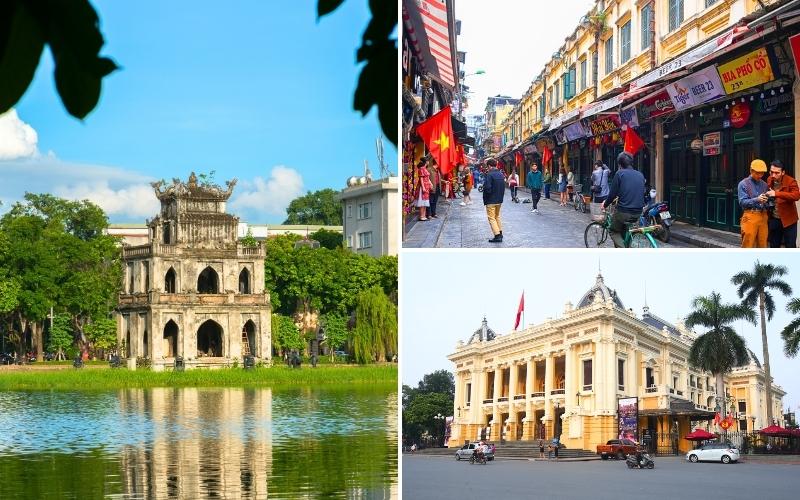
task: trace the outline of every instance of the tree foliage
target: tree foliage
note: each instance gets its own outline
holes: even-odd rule
[[[784,353],[789,357],[795,357],[800,351],[800,316],[798,316],[789,323],[781,332],[781,336],[784,341]],[[793,298],[787,305],[786,310],[795,315],[800,314],[800,298]]]
[[[310,239],[318,241],[321,247],[333,250],[343,246],[343,239],[341,233],[334,231],[327,230],[324,228],[320,228],[319,230],[314,232],[309,235]]]
[[[115,320],[109,318],[99,318],[90,323],[85,326],[85,332],[89,340],[96,349],[101,349],[106,350],[115,347],[117,339],[116,334],[117,329]]]
[[[49,47],[55,63],[54,74],[56,87],[63,104],[70,115],[82,119],[93,110],[99,100],[102,79],[118,68],[111,59],[98,55],[105,41],[99,29],[99,20],[96,12],[88,0],[57,1],[29,0],[6,0],[0,3],[0,114],[4,113],[17,103],[30,85],[45,46]]]
[[[49,342],[47,346],[48,351],[56,354],[56,359],[62,360],[66,358],[66,352],[74,345],[74,335],[69,314],[64,313],[59,314],[55,314],[53,318],[52,325],[49,331]]]
[[[306,225],[332,225],[337,226],[342,224],[342,214],[341,203],[336,198],[338,194],[335,190],[328,188],[313,192],[310,192],[291,201],[287,208],[287,218],[283,224]]]
[[[425,375],[416,388],[406,385],[402,386],[402,423],[404,440],[408,442],[417,442],[424,434],[438,438],[443,436],[444,424],[442,420],[433,417],[437,415],[449,416],[453,415],[454,395],[454,379],[452,373],[445,370],[440,370]]]
[[[360,364],[383,360],[390,358],[397,353],[397,308],[387,297],[379,287],[375,286],[360,293],[357,298],[355,313],[356,326],[351,332],[351,340],[352,354],[355,361]]]
[[[299,330],[291,318],[280,314],[272,314],[272,342],[274,347],[280,351],[285,352],[293,350],[303,350],[305,343],[300,334]]]
[[[332,313],[323,316],[322,321],[325,327],[325,341],[330,351],[331,361],[335,360],[334,351],[343,346],[346,342],[348,337],[347,318],[338,314]]]

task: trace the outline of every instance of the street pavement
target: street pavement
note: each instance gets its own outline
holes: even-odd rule
[[[655,457],[655,470],[628,469],[624,462],[614,460],[604,461],[579,461],[569,462],[517,460],[496,460],[485,465],[471,465],[465,461],[457,462],[454,458],[414,455],[404,455],[402,459],[402,497],[417,500],[451,498],[462,500],[475,499],[597,499],[644,498],[651,500],[684,498],[709,500],[762,499],[781,499],[796,498],[796,478],[800,470],[800,465],[746,462],[736,464],[706,463],[691,464],[682,457]]]
[[[531,213],[531,203],[512,203],[510,193],[507,189],[501,211],[501,220],[504,238],[501,244],[487,242],[493,235],[487,220],[481,193],[476,190],[472,192],[473,204],[464,207],[460,206],[461,199],[439,204],[437,208],[439,218],[416,222],[407,233],[403,247],[440,248],[531,248],[540,247],[563,248],[584,248],[584,230],[591,221],[590,214],[576,211],[571,203],[565,207],[558,206],[558,193],[551,193],[551,199],[541,199],[538,206],[540,214]],[[657,241],[659,247],[672,248],[694,246],[671,238],[669,245]],[[518,196],[520,200],[531,197],[527,191],[520,190]]]

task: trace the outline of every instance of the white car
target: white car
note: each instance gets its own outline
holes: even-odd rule
[[[476,442],[472,443],[466,444],[456,451],[455,456],[456,460],[460,460],[464,459],[467,460],[473,455],[474,451],[481,444]],[[484,455],[488,461],[494,460],[494,454],[490,451]]]
[[[739,461],[739,450],[731,445],[723,443],[708,443],[696,449],[691,450],[686,456],[687,460],[694,463],[700,461],[717,461],[726,464]]]

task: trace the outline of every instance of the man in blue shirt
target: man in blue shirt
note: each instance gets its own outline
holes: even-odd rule
[[[766,182],[761,179],[767,171],[766,163],[760,159],[754,159],[750,166],[750,175],[738,183],[738,200],[742,210],[742,214],[740,222],[741,232],[741,248],[766,248],[768,239],[768,213],[766,205],[768,198],[766,194],[769,188]]]
[[[500,217],[500,209],[503,201],[505,189],[505,181],[503,175],[497,168],[497,161],[493,158],[486,161],[490,171],[486,174],[483,186],[483,199],[489,223],[493,233],[494,237],[488,241],[492,243],[501,243],[503,239],[502,227]]]
[[[615,199],[619,198],[616,211],[613,216],[610,234],[616,248],[624,247],[623,233],[626,229],[626,223],[638,220],[644,205],[645,180],[642,173],[632,168],[633,158],[628,152],[621,152],[617,158],[617,164],[619,169],[612,179],[607,197],[603,204],[604,209],[611,205]]]

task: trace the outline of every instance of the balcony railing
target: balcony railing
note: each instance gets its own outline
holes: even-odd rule
[[[508,401],[508,397],[500,397],[499,399],[498,397],[498,402],[506,402]]]
[[[550,393],[552,395],[561,395],[565,394],[565,390],[563,389],[553,389],[555,390],[551,390]]]
[[[534,398],[544,397],[545,396],[545,392],[543,391],[538,391],[540,392],[535,392],[531,393],[531,397]]]
[[[494,400],[492,399],[484,399],[483,402],[483,404],[489,404],[493,403]]]
[[[516,400],[523,400],[525,399],[525,395],[524,394],[522,395],[515,395],[513,399]]]
[[[653,385],[646,388],[646,393],[656,393],[657,391],[657,387],[654,385]]]

